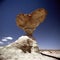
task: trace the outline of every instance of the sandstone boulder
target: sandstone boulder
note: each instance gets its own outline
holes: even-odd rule
[[[47,11],[43,8],[39,8],[41,9],[38,9],[29,14],[18,14],[16,18],[16,22],[17,26],[25,31],[28,35],[32,35],[33,31],[35,30],[38,25],[39,27],[39,24],[43,22],[47,14]]]

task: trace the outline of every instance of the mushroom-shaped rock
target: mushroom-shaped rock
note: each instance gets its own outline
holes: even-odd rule
[[[16,22],[18,27],[24,30],[27,34],[28,35],[32,35],[33,31],[35,30],[38,25],[39,27],[39,24],[43,22],[47,14],[47,11],[43,8],[39,8],[41,9],[36,9],[36,10],[29,14],[18,14],[16,18]]]

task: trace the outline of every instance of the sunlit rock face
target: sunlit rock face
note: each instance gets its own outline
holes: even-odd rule
[[[41,49],[40,51],[38,50],[38,48],[35,48],[39,46],[37,44],[36,41],[34,41],[32,38],[29,38],[28,36],[22,36],[18,38],[16,41],[4,47],[2,47],[0,48],[0,60],[59,60],[60,54],[57,54],[58,53],[54,54],[51,52],[50,51],[42,51]],[[26,45],[26,48],[24,48],[25,49],[25,51],[22,49],[24,45],[25,46]],[[51,56],[55,56],[55,57],[49,57],[49,56],[46,56],[46,54]],[[29,44],[28,43],[27,41],[29,40],[30,41]],[[31,44],[32,48],[29,48]],[[28,51],[31,50],[31,52]],[[58,57],[58,58],[55,58],[55,57]],[[28,47],[29,49],[27,49]],[[37,51],[39,51],[38,53]],[[59,52],[60,53],[60,51]],[[22,48],[21,47],[22,47]],[[42,54],[43,53],[43,54]],[[45,55],[44,55],[45,54]]]
[[[29,52],[29,53],[34,52],[39,52],[39,49],[36,41],[31,38],[30,38],[27,36],[22,36],[19,38],[14,42],[7,46],[17,47],[15,48],[21,49],[24,53]]]
[[[40,26],[38,25],[44,21],[47,14],[47,12],[44,8],[40,8],[35,10],[29,14],[18,14],[16,18],[16,22],[18,27],[24,30],[27,34],[28,35],[32,35],[33,31],[35,30],[37,26]]]

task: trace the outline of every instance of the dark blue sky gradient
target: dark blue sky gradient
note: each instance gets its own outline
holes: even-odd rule
[[[60,18],[60,11],[59,0],[0,0],[0,40],[4,37],[9,36],[13,37],[13,41],[14,41],[19,37],[25,34],[25,32],[17,27],[16,24],[16,18],[17,14],[22,13],[29,13],[38,8],[45,8],[48,12],[48,14],[45,20],[42,24],[38,26],[36,30],[34,32],[34,36],[36,39],[38,43],[40,48],[47,49],[60,49],[60,20],[59,22]],[[5,46],[7,44],[6,42]]]

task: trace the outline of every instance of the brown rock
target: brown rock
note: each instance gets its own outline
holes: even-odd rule
[[[35,30],[38,25],[39,27],[39,24],[43,22],[47,14],[47,11],[43,8],[39,8],[41,9],[38,9],[34,11],[30,14],[18,14],[16,18],[16,22],[18,27],[24,30],[28,35],[32,35],[33,31]]]

